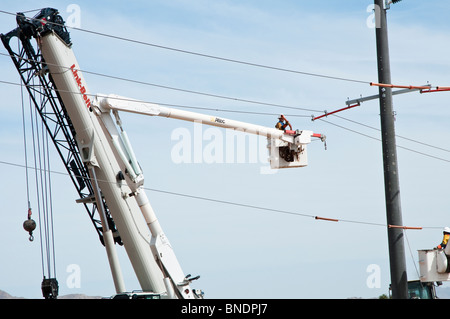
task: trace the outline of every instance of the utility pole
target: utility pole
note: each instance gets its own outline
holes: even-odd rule
[[[379,87],[379,90],[383,159],[385,190],[386,209],[390,267],[392,295],[394,299],[408,299],[407,277],[405,255],[403,232],[403,228],[390,227],[391,225],[398,226],[403,226],[402,220],[399,181],[397,159],[394,116],[392,102],[392,88]],[[389,52],[386,11],[384,4],[385,0],[374,0],[375,8],[376,32],[378,73],[379,83],[387,84],[391,84]]]

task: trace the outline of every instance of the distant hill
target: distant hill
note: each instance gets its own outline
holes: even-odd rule
[[[99,296],[90,296],[83,294],[70,294],[66,295],[58,296],[58,299],[100,299],[103,297]],[[439,299],[450,299],[450,287],[437,287],[436,290],[437,295]],[[25,299],[27,298],[13,296],[6,292],[2,290],[0,290],[0,300],[3,299]],[[356,297],[352,297],[348,299],[361,299],[363,298]]]
[[[16,297],[11,295],[4,291],[0,290],[0,299],[26,299],[22,297]]]
[[[89,296],[82,294],[70,294],[66,295],[58,296],[58,299],[100,299],[103,297],[99,296]],[[4,291],[0,290],[0,299],[27,299],[23,297],[17,297],[13,296],[8,293]]]
[[[58,296],[58,299],[100,299],[103,297],[99,296],[90,296],[83,294],[70,294],[66,295]]]

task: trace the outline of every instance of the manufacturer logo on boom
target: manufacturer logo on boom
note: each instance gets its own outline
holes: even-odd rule
[[[91,102],[86,93],[86,89],[83,84],[82,85],[81,79],[78,74],[78,70],[75,69],[75,64],[73,64],[70,68],[75,79],[78,85],[80,92],[87,107],[89,108],[91,104]]]

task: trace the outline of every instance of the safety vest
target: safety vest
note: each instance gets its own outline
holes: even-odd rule
[[[450,236],[450,234],[444,234],[444,237],[440,245],[438,245],[438,248],[440,249],[442,248],[443,250],[446,246],[449,240]]]
[[[278,130],[283,130],[285,128],[286,124],[281,121],[280,121],[276,123],[275,128],[280,129]]]

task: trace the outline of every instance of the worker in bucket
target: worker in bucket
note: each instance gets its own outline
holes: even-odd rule
[[[276,123],[275,128],[279,129],[280,130],[285,130],[288,125],[290,128],[291,131],[292,129],[292,127],[288,120],[285,118],[283,114],[281,114],[278,119],[280,120]]]
[[[439,249],[445,249],[450,238],[450,227],[445,227],[443,231],[443,239],[441,243],[435,248]]]

